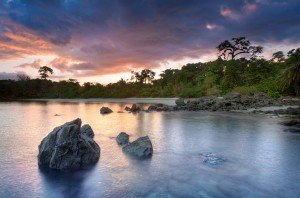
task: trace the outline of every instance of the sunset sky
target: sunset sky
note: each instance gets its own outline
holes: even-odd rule
[[[104,83],[115,82],[121,78],[129,78],[131,70],[138,70],[149,67],[158,73],[167,68],[178,68],[187,63],[212,60],[217,57],[216,46],[225,39],[241,36],[245,36],[256,44],[264,46],[264,55],[267,59],[274,52],[279,50],[286,51],[300,46],[300,1],[296,0],[284,1],[262,0],[246,1],[221,1],[213,0],[209,1],[189,0],[67,0],[0,0],[0,79],[13,78],[19,73],[25,72],[33,78],[38,77],[37,69],[41,66],[48,65],[54,69],[53,80],[74,78],[82,82],[88,81]]]

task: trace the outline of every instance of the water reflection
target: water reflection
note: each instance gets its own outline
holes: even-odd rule
[[[279,120],[261,115],[255,117],[246,114],[230,113],[186,112],[156,112],[148,113],[142,112],[137,114],[127,113],[116,113],[124,108],[129,103],[109,103],[105,101],[100,103],[80,100],[79,102],[26,102],[0,103],[0,159],[0,197],[149,197],[242,197],[246,196],[259,197],[275,196],[284,197],[296,197],[300,192],[300,174],[298,166],[300,162],[299,152],[300,148],[300,136],[294,134],[283,132],[285,128],[278,124]],[[95,133],[95,141],[101,146],[101,154],[99,162],[92,168],[77,172],[62,173],[55,171],[39,169],[37,165],[37,149],[40,142],[54,127],[77,117],[82,118],[83,122],[91,125]],[[154,154],[150,160],[140,161],[123,153],[121,148],[112,137],[116,137],[122,131],[129,132],[131,142],[140,136],[149,135],[154,148]],[[201,157],[201,153],[212,153],[228,160],[216,168],[205,165]],[[99,113],[100,106],[107,106],[113,109],[114,113],[104,116]]]
[[[86,170],[74,171],[61,171],[53,170],[43,167],[39,167],[39,171],[42,180],[43,194],[46,197],[70,197],[77,198],[84,197],[84,184],[85,180],[89,177],[89,175],[93,173],[93,169],[96,167],[91,167],[84,169]]]

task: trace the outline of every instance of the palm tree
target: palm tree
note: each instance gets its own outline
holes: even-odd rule
[[[300,95],[300,62],[297,62],[295,63],[286,69],[285,69],[283,73],[282,72],[281,81],[282,89],[292,88],[294,92],[297,96]]]

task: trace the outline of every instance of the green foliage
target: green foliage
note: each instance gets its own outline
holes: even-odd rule
[[[233,88],[233,89],[232,91],[241,93],[241,94],[245,95],[249,95],[259,91],[259,89],[255,86],[240,86],[242,87],[237,87]]]

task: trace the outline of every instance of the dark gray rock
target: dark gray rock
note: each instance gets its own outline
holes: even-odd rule
[[[131,108],[130,109],[131,112],[136,112],[141,111],[141,109],[137,104],[133,104]]]
[[[82,126],[81,129],[81,133],[89,137],[90,138],[94,138],[94,133],[90,125],[86,124]]]
[[[110,108],[106,107],[101,107],[100,112],[102,114],[108,114],[113,112]]]
[[[176,105],[179,106],[185,106],[186,104],[184,100],[185,99],[179,98],[181,99],[177,99],[175,102]]]
[[[93,131],[89,125],[85,125],[81,128],[81,119],[78,118],[70,122],[68,122],[56,128],[45,137],[39,145],[38,164],[42,166],[46,166],[53,169],[77,169],[95,163],[99,160],[100,154],[100,148],[98,144],[92,139],[94,135]]]
[[[131,108],[127,106],[123,109],[126,111],[131,111]]]
[[[144,159],[142,158],[147,158],[151,157],[153,153],[153,149],[152,144],[148,136],[143,136],[145,137],[141,137],[131,143],[125,145],[122,149],[124,152],[134,156],[138,158]]]
[[[129,143],[129,135],[127,133],[123,132],[122,132],[117,136],[116,140],[119,145],[125,145]]]
[[[279,114],[288,115],[299,116],[300,119],[300,107],[298,108],[294,108],[290,107],[286,109],[282,109],[276,110],[274,112],[275,114]]]
[[[154,105],[150,105],[148,108],[148,111],[156,111],[158,107]]]
[[[236,102],[240,102],[241,100],[241,94],[237,92],[231,92],[233,93],[229,93],[227,94],[223,97],[225,101]]]
[[[284,125],[287,126],[298,126],[299,125],[300,127],[300,119],[298,120],[287,120],[281,123]]]

